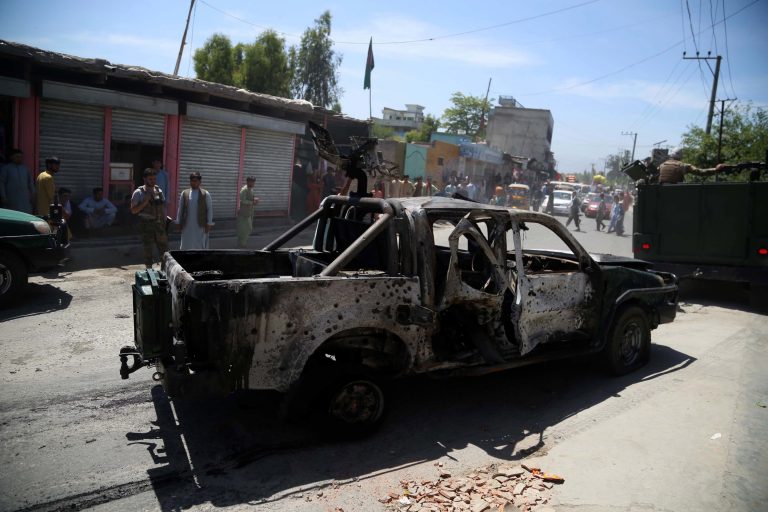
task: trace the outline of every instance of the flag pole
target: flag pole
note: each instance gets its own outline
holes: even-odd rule
[[[366,62],[366,69],[364,83],[364,90],[366,87],[369,91],[369,120],[372,120],[372,97],[371,76],[371,72],[374,68],[374,61],[372,45],[372,36],[369,43],[368,52]]]

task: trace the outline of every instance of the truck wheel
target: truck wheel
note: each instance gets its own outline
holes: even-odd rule
[[[605,347],[602,353],[603,362],[607,370],[614,375],[623,375],[635,370],[646,364],[650,357],[650,345],[651,337],[649,325],[645,312],[637,306],[630,306],[619,310],[610,329]]]
[[[347,438],[358,438],[370,434],[380,426],[384,416],[386,403],[385,394],[379,382],[369,375],[352,373],[348,373],[331,380],[325,389],[318,404],[322,409],[318,411],[321,415],[320,419],[327,433],[336,436]]]
[[[0,251],[0,306],[5,306],[10,303],[18,292],[27,284],[28,276],[25,264],[13,253],[6,251]]]

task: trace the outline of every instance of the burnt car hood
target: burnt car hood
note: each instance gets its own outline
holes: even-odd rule
[[[590,253],[590,255],[595,262],[602,266],[621,266],[641,270],[647,270],[653,267],[651,263],[643,260],[627,257],[608,254],[594,253]]]

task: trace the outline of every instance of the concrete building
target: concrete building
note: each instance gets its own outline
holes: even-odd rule
[[[458,172],[458,163],[460,156],[460,149],[458,145],[438,140],[433,140],[427,153],[427,160],[425,168],[426,174],[432,181],[437,186],[442,190],[452,172]]]
[[[405,151],[404,174],[409,176],[412,181],[418,177],[425,178],[425,168],[427,160],[427,154],[429,146],[424,145],[407,143]]]
[[[424,106],[413,104],[406,104],[406,110],[400,110],[384,107],[382,111],[382,118],[373,118],[376,125],[392,129],[397,136],[404,137],[405,133],[419,128],[424,120]]]
[[[551,150],[551,145],[554,123],[553,116],[549,110],[525,108],[510,96],[500,96],[498,105],[491,110],[489,117],[487,135],[487,142],[490,146],[510,155],[529,160],[533,159],[537,161],[543,170],[554,170],[555,165],[554,156]]]

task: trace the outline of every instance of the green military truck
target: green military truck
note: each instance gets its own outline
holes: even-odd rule
[[[674,273],[681,279],[700,279],[749,283],[751,297],[755,305],[763,306],[768,287],[768,174],[765,162],[749,162],[725,168],[720,176],[703,180],[671,184],[658,184],[654,166],[636,162],[623,169],[625,173],[637,181],[637,199],[634,210],[633,249],[635,257],[652,263],[655,269]],[[724,181],[736,173],[741,173],[744,181]]]

